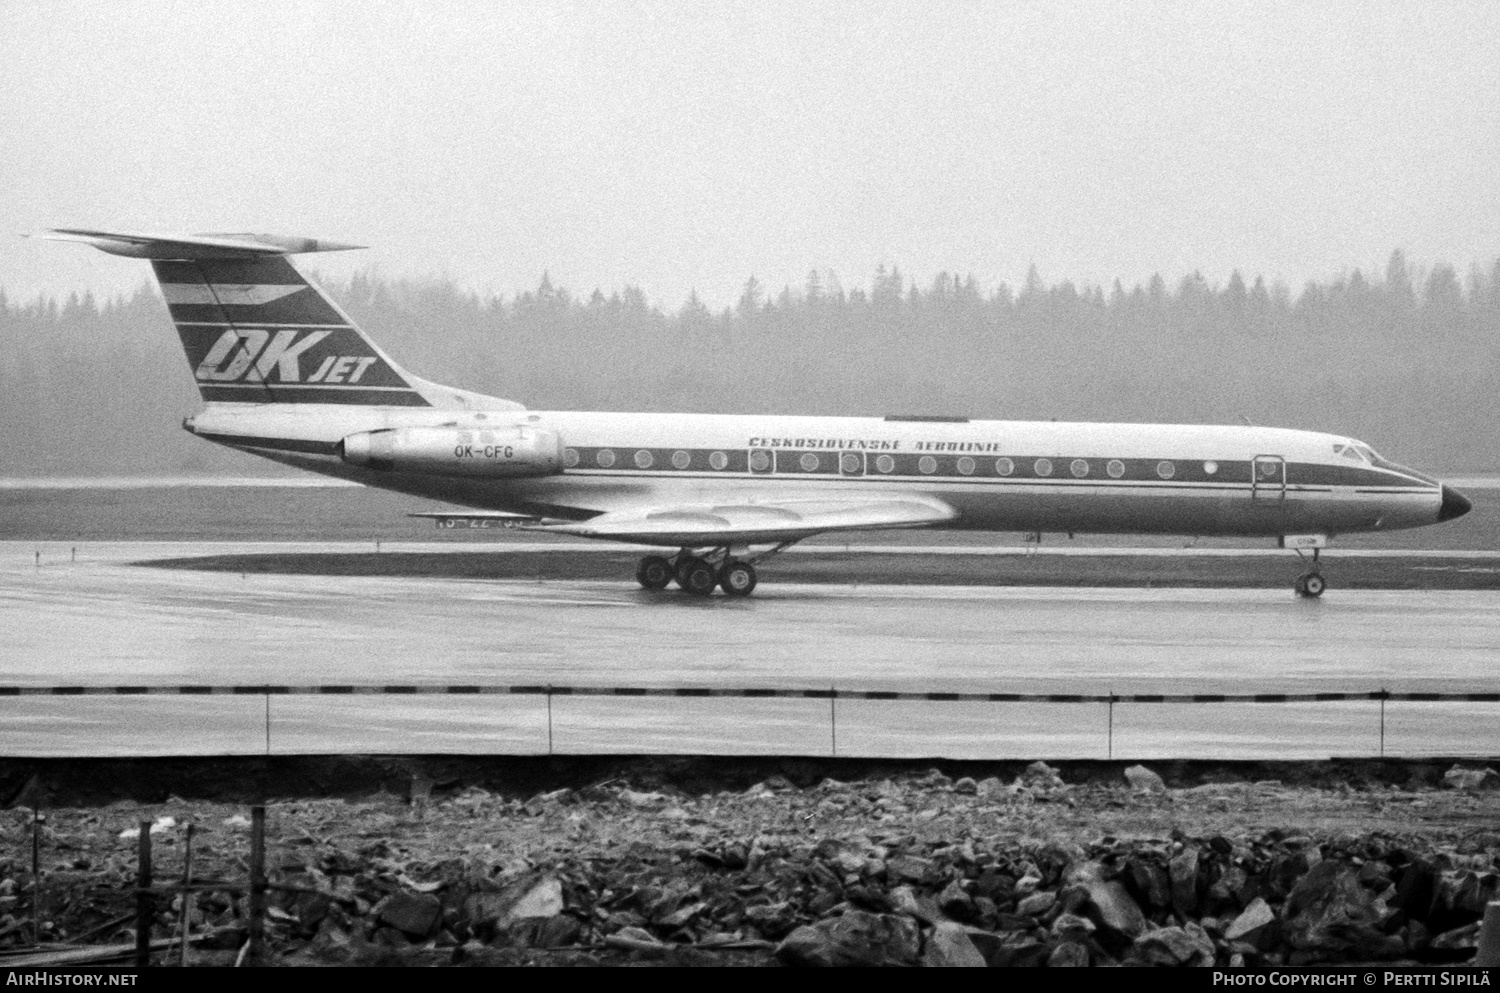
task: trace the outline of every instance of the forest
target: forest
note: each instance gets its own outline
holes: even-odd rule
[[[578,295],[542,276],[536,289],[509,297],[483,296],[441,280],[408,280],[363,273],[327,289],[394,358],[422,377],[519,401],[532,409],[830,414],[932,414],[991,418],[1259,424],[1339,432],[1361,438],[1398,461],[1439,473],[1500,470],[1500,261],[1461,273],[1448,263],[1418,270],[1397,250],[1380,273],[1351,272],[1298,290],[1235,273],[1219,286],[1194,273],[1171,286],[1159,276],[1133,287],[1046,283],[1033,268],[1022,287],[985,287],[945,272],[920,282],[896,268],[879,268],[867,287],[846,289],[832,272],[812,270],[801,285],[772,290],[751,277],[734,305],[712,312],[694,293],[675,311],[651,302],[638,287]],[[0,290],[0,476],[281,474],[279,467],[193,439],[178,424],[201,403],[157,290],[145,284],[132,295],[103,300],[88,295],[16,301]]]

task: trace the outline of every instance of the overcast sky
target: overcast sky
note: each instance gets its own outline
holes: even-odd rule
[[[1195,268],[1218,284],[1235,268],[1300,283],[1381,266],[1398,245],[1419,263],[1490,264],[1500,252],[1500,4],[1492,3],[873,3],[593,3],[161,2],[0,0],[0,214],[17,233],[56,225],[175,231],[267,231],[359,242],[372,248],[317,267],[336,277],[364,265],[391,276],[447,275],[477,290],[507,294],[535,286],[543,270],[576,292],[638,284],[653,301],[675,309],[693,288],[715,309],[731,303],[751,273],[774,288],[831,268],[846,286],[867,285],[877,264],[895,264],[925,284],[940,270],[973,274],[984,288],[1021,281],[1032,262],[1048,282],[1174,279]],[[87,288],[107,292],[138,285],[146,267],[76,246],[22,240],[0,236],[0,285],[14,297]]]

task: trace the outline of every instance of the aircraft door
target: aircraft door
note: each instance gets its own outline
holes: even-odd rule
[[[1251,469],[1252,499],[1258,501],[1284,501],[1286,482],[1286,465],[1283,457],[1271,455],[1260,455],[1253,459]]]
[[[864,453],[856,451],[846,451],[841,453],[839,463],[841,476],[848,477],[855,477],[864,475],[866,462]]]

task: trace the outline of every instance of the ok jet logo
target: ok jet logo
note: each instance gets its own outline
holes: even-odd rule
[[[265,382],[275,370],[275,380],[284,383],[357,383],[370,367],[378,361],[375,356],[326,356],[310,376],[302,378],[300,360],[305,353],[331,334],[328,330],[301,332],[295,329],[280,329],[273,335],[269,330],[251,328],[225,330],[199,364],[195,372],[197,380],[208,382]]]

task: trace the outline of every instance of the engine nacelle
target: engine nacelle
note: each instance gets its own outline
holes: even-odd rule
[[[353,465],[384,471],[421,472],[460,477],[501,478],[539,477],[561,473],[563,465],[563,447],[560,437],[553,431],[524,425],[489,428],[419,427],[379,430],[347,436],[341,444],[341,458]]]

